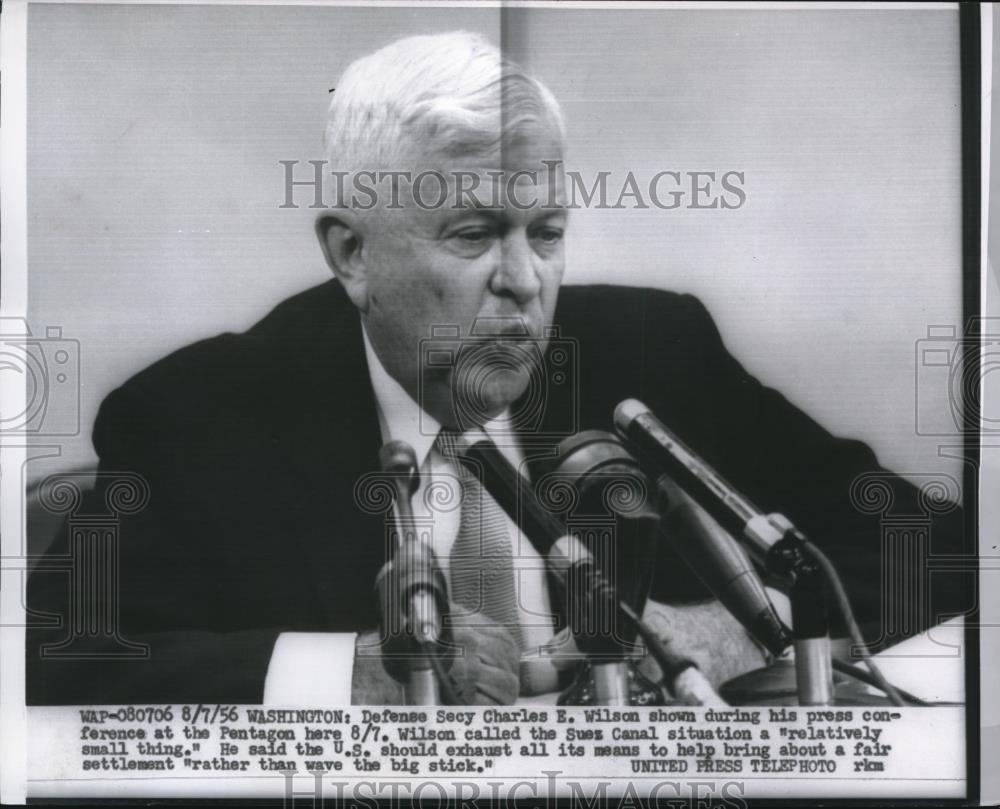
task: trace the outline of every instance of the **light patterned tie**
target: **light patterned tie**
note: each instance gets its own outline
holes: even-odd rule
[[[462,500],[459,532],[450,552],[451,601],[475,613],[479,613],[508,630],[521,649],[523,643],[515,585],[511,538],[508,531],[506,516],[494,499],[486,492],[478,478],[458,458],[455,448],[456,434],[443,429],[437,438],[437,446],[443,457],[452,462],[462,489]]]

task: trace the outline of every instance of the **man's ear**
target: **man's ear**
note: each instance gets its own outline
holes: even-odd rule
[[[368,283],[367,268],[362,249],[362,237],[356,224],[351,219],[349,214],[324,212],[316,218],[315,229],[326,260],[334,274],[342,284],[355,306],[363,313],[367,313],[368,303]]]

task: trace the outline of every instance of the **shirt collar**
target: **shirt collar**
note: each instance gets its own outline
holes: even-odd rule
[[[419,467],[423,467],[441,429],[441,424],[426,412],[387,371],[373,348],[363,322],[362,331],[369,373],[376,400],[383,441],[396,440],[406,442],[413,448]],[[495,439],[501,435],[508,443],[512,428],[511,415],[509,408],[494,419],[484,424],[483,429]]]
[[[383,441],[396,440],[406,442],[413,448],[419,468],[423,466],[441,428],[441,424],[423,410],[402,386],[388,373],[371,344],[366,328],[362,325],[365,349],[369,371],[378,409]]]

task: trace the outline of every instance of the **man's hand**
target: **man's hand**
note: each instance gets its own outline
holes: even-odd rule
[[[520,650],[511,633],[480,613],[471,613],[453,604],[451,608],[450,627],[454,651],[443,660],[459,703],[473,705],[513,704],[519,693]],[[402,685],[387,673],[380,652],[381,646],[379,632],[373,631],[360,634],[357,639],[352,687],[352,704],[369,705],[387,704],[396,705],[405,703]]]
[[[358,635],[355,645],[355,652],[351,691],[351,703],[355,705],[397,705],[404,704],[403,686],[387,673],[381,654],[381,639],[379,631],[369,631]]]
[[[452,604],[451,622],[452,642],[457,648],[449,673],[460,702],[471,705],[513,704],[520,691],[520,650],[512,634],[480,613],[472,613]]]

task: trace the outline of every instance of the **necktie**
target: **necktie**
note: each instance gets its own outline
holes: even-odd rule
[[[507,519],[501,508],[485,490],[478,478],[459,461],[455,451],[455,434],[443,429],[436,440],[441,455],[453,463],[462,493],[459,533],[450,552],[451,600],[474,613],[478,613],[508,630],[522,649],[523,643],[515,585],[511,538],[507,528]]]

